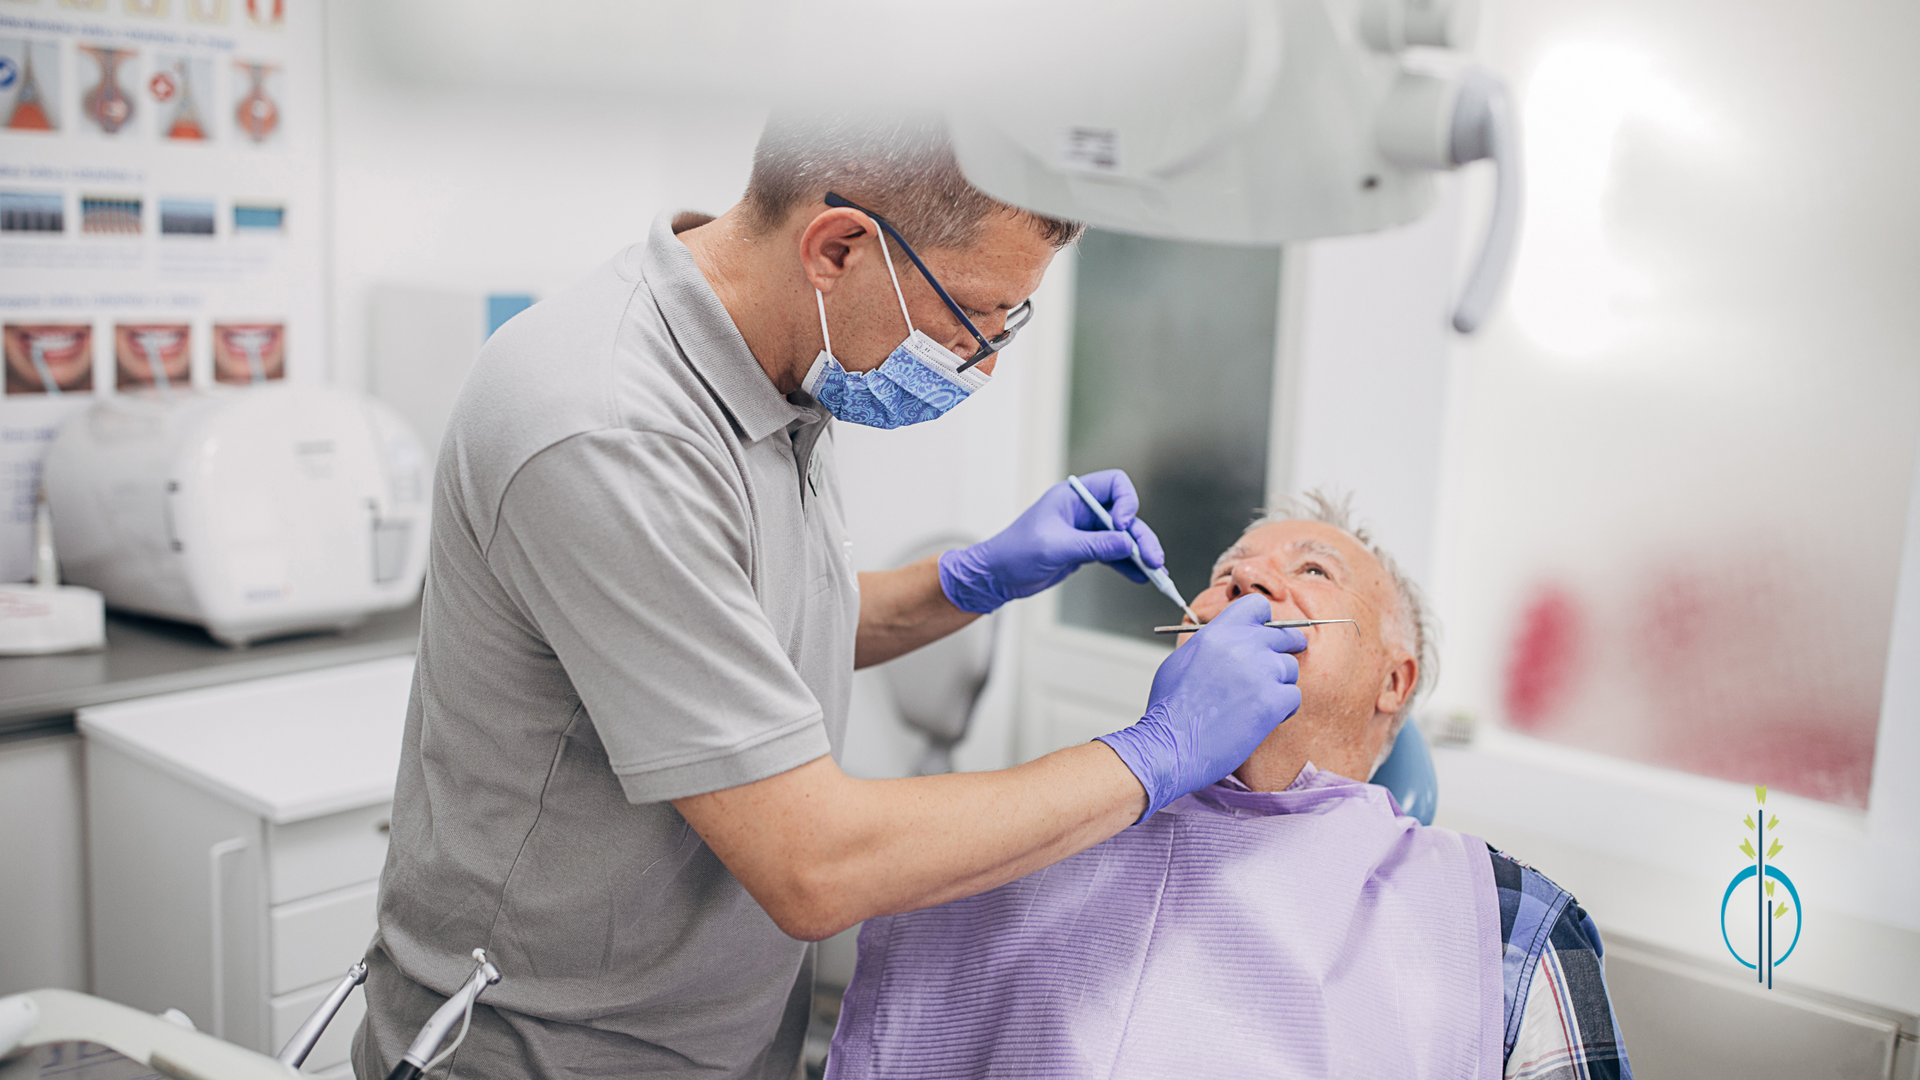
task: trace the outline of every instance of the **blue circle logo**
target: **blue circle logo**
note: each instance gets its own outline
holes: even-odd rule
[[[1723,896],[1720,918],[1723,940],[1736,960],[1748,969],[1756,969],[1756,964],[1741,956],[1731,943],[1726,926],[1726,913],[1732,896],[1739,885],[1758,874],[1755,867],[1747,866],[1733,876]],[[1795,929],[1792,941],[1785,952],[1772,962],[1776,966],[1785,962],[1797,944],[1802,925],[1801,903],[1794,885],[1789,877],[1777,868],[1770,865],[1765,868],[1766,877],[1780,882],[1786,889],[1793,902],[1792,908],[1795,919]]]
[[[12,59],[0,56],[0,89],[11,88],[16,82],[19,75],[19,69]]]

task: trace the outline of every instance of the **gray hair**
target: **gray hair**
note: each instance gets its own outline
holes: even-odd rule
[[[1324,523],[1346,532],[1379,561],[1393,583],[1396,598],[1395,610],[1383,618],[1383,630],[1396,639],[1394,643],[1418,660],[1417,681],[1393,719],[1387,740],[1374,764],[1376,769],[1389,753],[1416,700],[1431,687],[1438,674],[1438,623],[1421,588],[1354,517],[1351,494],[1331,494],[1315,489],[1300,496],[1284,496],[1278,507],[1262,510],[1247,532],[1264,525],[1300,519]]]
[[[776,114],[768,119],[756,149],[745,199],[755,228],[764,232],[778,226],[795,207],[817,203],[830,190],[884,217],[917,248],[959,248],[975,242],[987,217],[997,213],[1025,219],[1057,250],[1077,241],[1085,226],[1021,210],[979,191],[960,171],[944,120],[929,115],[820,114]]]

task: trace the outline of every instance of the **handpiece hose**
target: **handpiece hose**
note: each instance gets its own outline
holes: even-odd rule
[[[500,972],[487,960],[484,949],[475,949],[473,954],[478,964],[470,979],[431,1016],[398,1064],[388,1075],[388,1080],[415,1080],[458,1047],[460,1040],[464,1038],[474,1005],[485,988],[500,981]],[[461,1035],[446,1052],[437,1057],[431,1057],[457,1022],[462,1022]]]

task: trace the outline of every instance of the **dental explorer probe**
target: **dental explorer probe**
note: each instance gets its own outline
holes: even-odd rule
[[[1198,623],[1198,619],[1164,569],[1151,569],[1144,562],[1137,544],[1130,534],[1122,532],[1129,545],[1131,560],[1157,590],[1177,604],[1187,616]],[[1107,530],[1118,531],[1108,511],[1091,493],[1077,476],[1069,475],[1066,480]]]
[[[1354,619],[1303,619],[1301,620],[1277,620],[1264,623],[1268,628],[1296,628],[1341,623],[1358,624]],[[1155,634],[1175,634],[1195,632],[1203,627],[1197,624],[1183,624],[1171,626],[1160,626],[1152,628]]]

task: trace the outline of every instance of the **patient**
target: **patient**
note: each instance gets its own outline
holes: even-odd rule
[[[1380,763],[1435,667],[1431,621],[1418,590],[1339,503],[1315,494],[1254,524],[1220,560],[1194,611],[1208,621],[1241,596],[1264,594],[1275,618],[1351,618],[1357,622],[1309,628],[1298,679],[1304,704],[1231,776],[1073,858],[989,892],[927,910],[868,920],[828,1062],[828,1077],[1494,1076],[1580,1080],[1631,1076],[1603,979],[1597,930],[1573,898],[1539,873],[1472,837],[1405,818],[1384,788],[1358,782]]]

